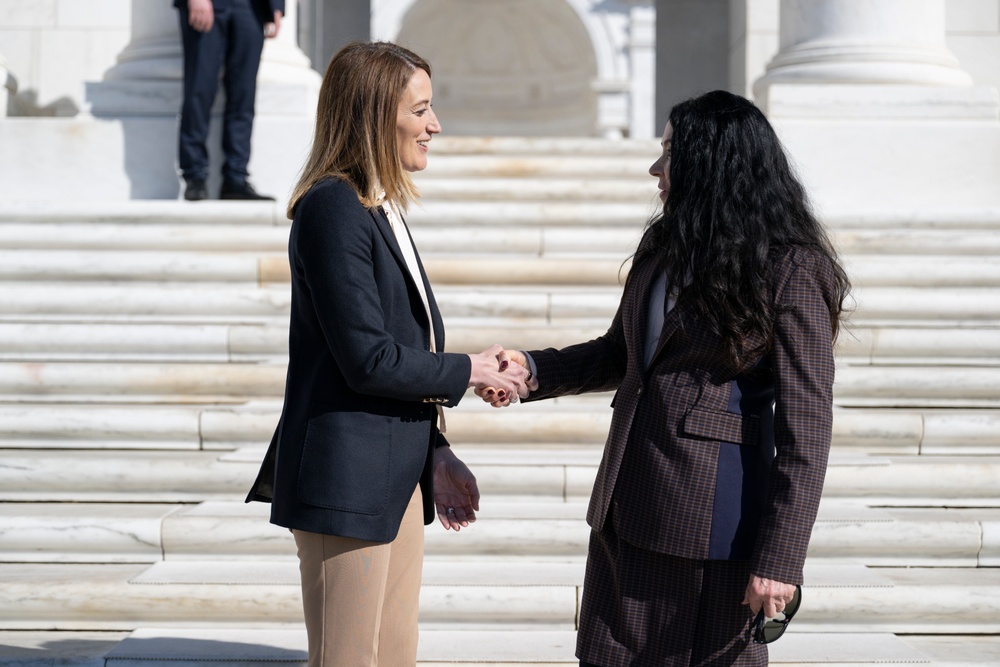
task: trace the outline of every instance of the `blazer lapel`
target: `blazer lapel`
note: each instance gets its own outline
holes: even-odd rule
[[[682,303],[677,303],[674,307],[665,317],[663,326],[656,349],[650,361],[649,368],[653,367],[672,335],[680,328],[683,321],[683,313],[684,307]]]
[[[622,313],[623,322],[631,330],[626,330],[627,346],[628,353],[632,356],[631,363],[635,364],[635,368],[642,368],[644,364],[643,355],[645,348],[645,335],[648,317],[648,304],[650,295],[658,270],[658,263],[654,261],[647,261],[638,266],[633,265],[633,275],[629,276],[633,283],[632,296],[627,303],[628,310]]]
[[[412,292],[411,297],[416,294],[417,301],[421,301],[415,280],[422,280],[433,322],[427,324],[433,329],[439,351],[443,349],[444,339],[444,327],[420,257],[414,247],[414,252],[421,275],[418,277],[412,276],[394,231],[383,209],[379,207],[370,211],[378,229],[396,260],[404,277],[409,282]]]
[[[421,280],[423,281],[429,309],[431,315],[432,321],[430,325],[433,329],[438,353],[444,350],[445,329],[441,315],[428,279],[418,251],[414,247],[414,251],[421,274]]]
[[[406,261],[391,225],[385,213],[381,207],[369,211],[372,216],[378,229],[404,273],[404,275],[409,275],[409,271],[406,265]]]
[[[644,364],[643,353],[645,349],[646,328],[649,315],[649,304],[650,294],[661,269],[656,261],[648,261],[638,268],[634,278],[635,283],[634,298],[629,301],[630,313],[623,313],[624,320],[632,324],[631,330],[626,333],[631,343],[628,348],[633,356],[632,362],[639,368],[643,368]],[[683,302],[678,302],[672,310],[666,314],[656,348],[647,369],[652,368],[669,340],[683,324],[685,307]]]

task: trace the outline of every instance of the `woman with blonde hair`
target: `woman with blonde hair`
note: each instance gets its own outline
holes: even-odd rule
[[[289,203],[292,289],[288,370],[282,415],[249,500],[271,501],[271,522],[292,529],[298,550],[311,667],[407,667],[416,663],[418,601],[423,555],[423,526],[433,520],[435,509],[444,527],[458,530],[475,519],[479,496],[474,476],[450,451],[440,419],[441,406],[456,406],[468,387],[492,385],[511,397],[523,392],[526,370],[498,361],[499,345],[475,355],[445,353],[442,317],[401,213],[418,195],[408,173],[425,169],[430,141],[441,129],[431,104],[430,66],[417,55],[392,43],[354,43],[332,58],[321,85],[313,148]]]

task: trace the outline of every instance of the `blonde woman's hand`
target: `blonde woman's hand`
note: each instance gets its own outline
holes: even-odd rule
[[[434,490],[434,500],[438,517],[445,529],[459,530],[476,521],[475,512],[479,510],[480,495],[475,477],[466,465],[445,445],[434,450],[433,478]]]

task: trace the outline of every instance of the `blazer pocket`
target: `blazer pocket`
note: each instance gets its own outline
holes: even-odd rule
[[[392,447],[391,417],[363,412],[330,411],[312,418],[308,423],[298,477],[298,497],[304,503],[323,508],[370,515],[380,514],[388,502]]]
[[[759,442],[759,417],[755,415],[744,415],[728,412],[718,412],[695,408],[684,417],[681,426],[681,431],[685,436],[748,446],[757,446]]]

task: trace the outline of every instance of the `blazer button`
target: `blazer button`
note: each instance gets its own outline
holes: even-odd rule
[[[641,396],[643,394],[644,390],[644,388],[643,387],[639,387],[637,390],[637,396]]]

